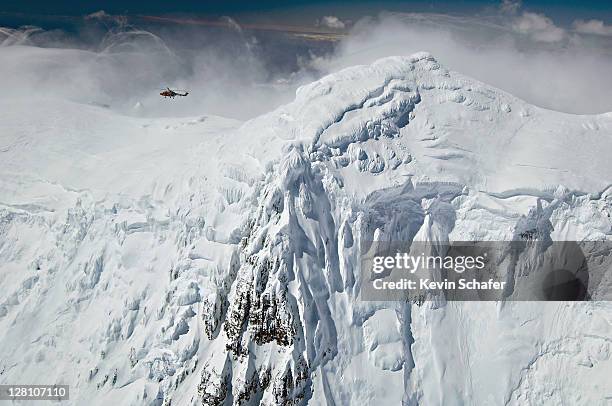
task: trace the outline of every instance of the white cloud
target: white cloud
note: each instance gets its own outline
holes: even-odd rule
[[[521,7],[523,3],[519,0],[503,0],[501,4],[500,5],[500,9],[503,13],[508,14],[516,14]]]
[[[121,27],[127,27],[128,23],[127,17],[122,15],[112,15],[108,13],[103,10],[100,10],[89,14],[84,17],[85,20],[95,20],[100,22],[106,26],[110,28],[111,25],[115,25]]]
[[[608,89],[612,88],[612,49],[605,43],[583,39],[572,43],[571,36],[566,34],[568,41],[552,42],[542,42],[540,37],[527,36],[512,29],[511,22],[505,23],[492,18],[424,14],[400,15],[394,14],[355,23],[355,27],[339,45],[335,56],[326,58],[313,58],[312,63],[324,73],[331,72],[350,66],[370,63],[382,57],[394,55],[409,55],[421,51],[429,51],[444,66],[506,91],[530,103],[550,109],[579,114],[611,112],[612,104]]]
[[[545,42],[555,42],[563,40],[566,34],[565,30],[555,25],[553,21],[545,15],[529,12],[524,12],[521,16],[515,19],[512,25],[513,30],[518,33],[524,34],[529,36],[536,41]]]
[[[42,31],[41,29],[36,27],[31,26],[27,26],[20,29],[15,29],[3,27],[0,27],[0,47],[4,46],[19,45],[28,45],[28,40],[31,35]]]
[[[180,29],[165,32],[164,39],[147,31],[112,27],[98,42],[74,48],[72,41],[54,42],[52,47],[46,47],[44,31],[39,29],[29,40],[14,40],[27,37],[26,29],[9,32],[0,28],[0,44],[8,46],[0,46],[0,87],[8,98],[26,98],[34,104],[37,97],[59,99],[107,106],[115,112],[151,116],[190,116],[212,114],[244,120],[267,112],[293,98],[296,90],[287,86],[268,86],[269,81],[275,78],[264,61],[264,56],[252,50],[246,39],[234,31],[226,30],[218,34],[210,34],[209,42],[198,44],[199,31],[192,32]],[[191,95],[181,103],[168,103],[159,96],[159,90],[168,87],[188,90]],[[173,45],[177,40],[198,46],[177,54]],[[142,106],[137,110],[132,109],[134,105]]]
[[[578,20],[574,21],[573,26],[574,30],[579,33],[586,34],[590,34],[606,36],[612,36],[612,25],[606,25],[603,21],[599,20],[592,19],[587,21],[582,20]]]
[[[99,19],[110,18],[111,16],[103,10],[101,10],[88,14],[86,17],[85,15],[85,19]]]
[[[343,29],[347,26],[346,25],[342,20],[335,16],[324,16],[321,20],[319,24],[326,27],[334,29]]]

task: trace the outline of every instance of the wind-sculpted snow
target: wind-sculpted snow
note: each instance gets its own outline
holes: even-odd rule
[[[608,377],[612,370],[609,302],[377,302],[361,300],[360,250],[365,241],[427,241],[434,247],[449,241],[507,241],[536,236],[552,240],[611,240],[612,231],[612,164],[606,153],[612,149],[612,116],[569,116],[531,106],[509,95],[441,67],[431,55],[418,54],[408,58],[395,57],[344,70],[299,89],[294,102],[244,124],[218,118],[150,120],[122,117],[102,108],[62,102],[39,104],[40,114],[25,122],[30,106],[2,107],[7,132],[1,136],[0,191],[0,283],[4,293],[0,306],[0,383],[63,383],[71,385],[71,404],[195,405],[380,404],[434,405],[473,404],[603,404],[612,391]],[[608,300],[612,279],[605,273],[591,296]],[[610,264],[610,254],[601,256],[602,267]]]

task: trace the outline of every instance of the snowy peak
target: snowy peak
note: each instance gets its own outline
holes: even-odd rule
[[[420,53],[409,57],[391,57],[382,59],[368,66],[351,67],[323,78],[298,90],[295,101],[269,114],[244,124],[243,131],[260,134],[264,139],[304,143],[314,160],[331,160],[340,168],[354,163],[361,171],[377,174],[386,169],[396,170],[423,179],[436,172],[439,180],[458,182],[478,189],[502,193],[518,188],[553,189],[559,184],[574,190],[602,191],[610,182],[611,163],[597,151],[612,148],[612,121],[608,115],[578,116],[541,109],[530,105],[504,92],[444,68],[428,53]],[[565,151],[574,151],[568,157]]]
[[[361,242],[395,240],[432,242],[484,240],[500,241],[540,234],[551,240],[612,240],[612,164],[605,153],[612,150],[612,116],[575,116],[539,109],[495,89],[445,69],[428,54],[383,59],[371,65],[348,68],[300,89],[294,102],[241,125],[209,116],[188,120],[154,120],[118,117],[106,109],[69,103],[48,105],[37,120],[28,120],[30,106],[11,104],[3,140],[13,159],[1,161],[0,191],[6,196],[0,204],[0,281],[6,293],[0,304],[0,383],[39,381],[40,376],[71,385],[71,403],[150,405],[308,404],[442,404],[446,403],[544,404],[551,384],[563,397],[582,392],[595,404],[598,385],[609,369],[609,305],[571,306],[562,303],[532,304],[457,303],[417,306],[407,302],[370,302],[361,300]],[[571,377],[560,373],[579,363],[590,367],[575,369]],[[601,294],[611,291],[609,278],[601,280]],[[58,116],[63,128],[52,125]],[[503,380],[489,371],[502,371]]]
[[[301,404],[315,397],[319,402],[352,404],[359,401],[359,394],[370,400],[417,399],[425,395],[418,389],[424,377],[413,373],[412,316],[432,310],[416,310],[408,303],[377,303],[360,300],[362,241],[427,241],[436,246],[452,240],[510,239],[526,227],[551,239],[558,233],[582,234],[571,213],[585,210],[597,216],[590,230],[600,238],[610,234],[609,193],[597,198],[597,209],[588,198],[558,185],[571,178],[560,175],[591,177],[593,183],[606,184],[583,167],[564,167],[539,179],[538,167],[530,169],[535,179],[504,177],[505,164],[501,158],[507,156],[512,167],[512,147],[532,139],[522,133],[529,127],[543,138],[530,144],[540,162],[552,159],[539,141],[552,141],[545,131],[550,119],[565,116],[532,107],[508,95],[443,69],[430,55],[419,54],[409,58],[388,58],[370,65],[347,69],[300,89],[294,102],[243,126],[239,132],[255,135],[267,145],[285,140],[280,157],[269,161],[265,182],[253,197],[257,201],[241,239],[240,266],[232,277],[229,290],[225,280],[205,306],[223,311],[206,313],[205,324],[217,327],[214,345],[225,349],[209,355],[199,387],[206,404],[219,404],[228,399],[250,402],[256,399],[263,404]],[[504,196],[483,189],[493,182],[524,186]],[[555,134],[555,148],[571,146],[573,134]],[[392,394],[384,391],[387,380],[400,389]],[[370,386],[354,390],[364,375]],[[351,377],[349,386],[341,386],[347,376]],[[523,149],[513,157],[525,157]],[[538,188],[533,185],[556,185]]]

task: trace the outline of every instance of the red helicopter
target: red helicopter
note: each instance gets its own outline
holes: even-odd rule
[[[173,98],[177,96],[181,96],[183,97],[188,95],[189,93],[186,91],[173,90],[169,88],[167,88],[161,92],[159,94],[165,98],[168,97]]]

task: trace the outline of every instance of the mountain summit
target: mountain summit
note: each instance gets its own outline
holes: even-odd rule
[[[299,89],[294,102],[245,123],[206,116],[189,119],[147,119],[119,116],[103,108],[60,101],[37,103],[38,114],[31,114],[31,105],[12,105],[1,144],[13,157],[1,163],[0,280],[6,295],[0,305],[0,375],[3,382],[49,380],[70,385],[71,404],[195,405],[262,404],[541,404],[558,400],[597,403],[611,371],[608,302],[377,302],[361,300],[361,244],[365,241],[426,241],[434,246],[450,241],[510,241],[531,230],[551,240],[611,240],[612,208],[612,118],[610,114],[587,116],[570,115],[534,107],[508,94],[443,68],[430,54],[385,58],[370,65],[348,68]],[[611,280],[605,278],[588,294],[605,300]],[[612,259],[604,254],[600,262],[607,267]],[[59,116],[62,128],[49,124]]]

